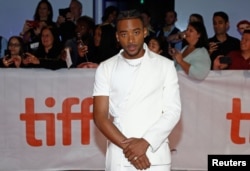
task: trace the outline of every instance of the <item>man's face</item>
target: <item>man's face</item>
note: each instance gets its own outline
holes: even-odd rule
[[[250,33],[243,33],[240,45],[241,45],[241,50],[244,51],[250,51]]]
[[[76,27],[76,31],[75,29],[76,33],[80,33],[81,37],[82,36],[87,34],[89,30],[88,31],[88,27],[87,23],[83,22],[77,22]]]
[[[250,27],[250,24],[244,23],[242,25],[241,23],[238,27],[238,31],[242,34],[243,34],[244,30],[248,29],[249,31]]]
[[[215,16],[213,19],[213,26],[215,34],[225,34],[227,31],[229,27],[229,23],[228,22],[224,22],[226,21],[221,17],[219,16]]]
[[[165,24],[168,25],[172,25],[176,22],[176,18],[174,12],[166,12],[165,17]]]
[[[142,57],[144,54],[143,46],[144,42],[144,38],[147,34],[147,32],[146,28],[143,27],[143,24],[141,20],[139,19],[126,19],[118,21],[117,25],[117,29],[116,36],[117,40],[120,44],[124,50],[124,54],[123,52],[124,57],[132,59]]]
[[[74,19],[78,19],[81,15],[82,14],[82,10],[80,6],[78,5],[79,4],[73,1],[71,2],[69,7],[71,12],[74,17]]]

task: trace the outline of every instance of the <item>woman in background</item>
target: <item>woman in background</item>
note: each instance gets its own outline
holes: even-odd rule
[[[43,28],[41,32],[41,36],[38,49],[32,54],[30,53],[26,53],[26,57],[23,61],[23,62],[26,67],[37,68],[45,68],[54,70],[57,69],[62,68],[66,68],[66,63],[65,61],[61,59],[62,50],[62,45],[56,28],[54,27],[48,26]]]
[[[11,38],[10,36],[7,46],[7,51],[6,55],[2,58],[0,60],[0,67],[5,68],[18,68],[20,67],[22,62],[22,58],[24,54],[24,46],[23,39],[21,37],[17,36],[12,36]]]
[[[22,32],[21,31],[20,36],[22,36],[25,44],[31,49],[36,49],[38,46],[39,39],[42,28],[46,26],[51,26],[56,27],[56,23],[54,22],[53,21],[53,9],[51,3],[47,0],[40,0],[40,1],[37,6],[35,12],[33,19],[34,20],[26,20],[24,24]]]
[[[173,58],[175,61],[177,70],[183,70],[189,77],[194,79],[201,80],[205,79],[208,74],[210,70],[211,62],[210,57],[208,51],[208,39],[206,30],[204,24],[200,22],[190,22],[186,30],[185,35],[185,39],[187,43],[187,45],[180,51],[179,51],[175,49],[170,49],[170,53]]]

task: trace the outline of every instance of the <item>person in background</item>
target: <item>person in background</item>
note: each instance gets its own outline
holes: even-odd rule
[[[228,69],[231,70],[250,70],[250,30],[247,29],[243,31],[242,37],[240,43],[240,48],[242,49],[235,51],[231,51],[225,56],[220,55],[215,58],[213,65],[213,69],[216,70]],[[224,56],[224,60],[222,60],[223,58]]]
[[[0,58],[2,58],[5,54],[6,49],[7,51],[7,46],[8,42],[6,38],[2,36],[0,36]]]
[[[76,24],[77,20],[81,17],[83,12],[83,8],[82,3],[78,0],[71,0],[70,5],[69,3],[68,11],[65,15],[65,16],[59,14],[58,18],[56,23],[58,28],[59,28],[59,32],[61,39],[62,43],[64,43],[68,40],[73,38],[75,36],[74,32],[75,33]]]
[[[24,50],[24,43],[22,38],[18,36],[13,36],[9,38],[7,46],[7,52],[5,56],[0,59],[0,67],[5,68],[17,68],[21,67],[22,63],[22,59],[24,55],[25,51]]]
[[[221,55],[226,55],[231,51],[240,49],[240,40],[236,38],[229,35],[228,35],[227,31],[228,31],[230,25],[229,23],[229,19],[228,15],[224,12],[222,11],[218,11],[213,14],[213,26],[215,34],[213,37],[209,38],[209,52],[212,63],[210,63],[213,64],[214,59],[218,56]],[[214,67],[211,65],[211,69]]]
[[[149,39],[152,37],[155,37],[156,36],[156,32],[154,28],[151,23],[151,15],[149,11],[145,10],[144,9],[141,13],[141,15],[143,19],[144,27],[148,28],[147,29],[147,35],[144,39],[145,43],[147,44],[149,43]]]
[[[170,42],[182,42],[182,48],[184,48],[187,44],[187,42],[185,40],[185,31],[181,31],[183,32],[179,32],[175,34],[173,34],[169,36],[168,36],[167,40]],[[197,13],[192,13],[189,17],[188,23],[193,22],[202,22],[200,23],[204,24],[204,21],[202,15],[201,15]]]
[[[148,48],[152,51],[160,55],[162,54],[163,50],[163,44],[162,40],[157,37],[151,37],[149,40],[148,44]]]
[[[244,31],[244,30],[248,29],[246,30],[250,30],[250,22],[246,20],[242,20],[238,22],[236,26],[239,33],[242,35]]]
[[[168,40],[168,37],[177,33],[181,32],[180,29],[175,26],[175,22],[177,21],[177,15],[176,11],[172,10],[169,10],[165,12],[165,24],[158,32],[157,30],[156,36],[161,38],[164,44],[163,55],[170,59],[172,59],[170,54],[168,52],[168,48],[170,47],[175,48],[179,50],[181,50],[182,46],[182,41],[177,41],[172,42]]]
[[[23,60],[24,67],[31,68],[43,68],[50,69],[54,70],[62,68],[66,68],[66,63],[65,61],[61,59],[62,49],[62,44],[61,44],[57,30],[57,28],[51,26],[47,26],[42,29],[41,34],[41,41],[40,41],[38,49],[32,54],[30,53],[26,53],[26,57]]]
[[[75,32],[75,37],[66,41],[65,45],[64,43],[64,48],[69,48],[72,62],[72,68],[83,68],[87,67],[91,68],[93,67],[97,67],[97,63],[96,60],[97,60],[94,55],[94,41],[93,34],[95,26],[95,22],[94,22],[93,18],[92,18],[88,16],[82,16],[77,20]]]
[[[102,23],[95,26],[94,37],[95,53],[94,55],[97,61],[95,62],[99,63],[113,56],[118,52],[120,48],[115,35],[116,31],[115,24],[118,12],[119,12],[116,6],[108,6],[104,11],[104,13],[102,17]]]
[[[117,19],[117,28],[116,37],[123,49],[116,55],[101,63],[96,70],[95,80],[93,94],[94,98],[93,107],[93,117],[96,125],[104,135],[108,138],[109,142],[106,155],[106,170],[111,171],[130,171],[141,170],[164,171],[170,171],[171,165],[171,156],[168,141],[168,137],[180,118],[181,107],[178,80],[177,74],[174,65],[172,61],[149,50],[144,40],[148,30],[144,27],[140,12],[136,10],[134,10],[120,12]]]
[[[54,21],[53,20],[53,9],[51,3],[47,0],[40,0],[36,8],[33,20],[26,20],[24,24],[22,32],[21,31],[20,36],[22,36],[25,44],[26,44],[26,48],[30,50],[30,51],[34,51],[39,45],[39,41],[41,31],[43,27],[47,26],[51,26],[56,27],[56,25]]]
[[[185,34],[186,34],[185,41],[186,39],[187,44],[180,52],[176,49],[169,49],[172,56],[176,63],[176,67],[177,71],[181,70],[185,72],[190,78],[198,80],[202,80],[206,78],[210,70],[211,64],[211,62],[208,51],[208,39],[205,26],[200,22],[190,22],[187,27]]]

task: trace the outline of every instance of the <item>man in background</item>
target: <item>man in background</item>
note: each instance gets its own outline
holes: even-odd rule
[[[228,15],[224,12],[222,11],[218,11],[213,14],[213,26],[215,34],[213,37],[209,38],[209,52],[212,64],[215,59],[218,55],[226,55],[231,51],[240,49],[240,40],[236,38],[229,35],[228,35],[227,31],[228,31],[230,25],[229,23],[229,19]],[[211,64],[211,70],[213,67]]]
[[[170,46],[175,49],[180,50],[182,49],[182,41],[174,42],[168,42],[168,37],[172,35],[176,34],[180,32],[180,29],[175,26],[175,24],[177,20],[177,12],[173,10],[169,10],[165,12],[165,19],[164,17],[165,24],[158,32],[157,30],[156,36],[162,39],[163,44],[164,42],[163,55],[169,58],[170,59],[172,59],[171,55],[168,53],[168,49]]]
[[[62,42],[64,43],[68,40],[74,37],[75,37],[76,21],[81,17],[83,9],[82,4],[80,1],[76,0],[71,0],[69,7],[64,9],[65,13],[63,15],[59,10],[59,15],[56,22],[58,27]]]

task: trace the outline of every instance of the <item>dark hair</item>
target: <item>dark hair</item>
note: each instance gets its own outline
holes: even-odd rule
[[[47,5],[48,9],[49,12],[50,10],[50,13],[49,14],[46,22],[49,23],[51,23],[53,20],[53,9],[51,3],[47,0],[40,0],[40,1],[37,6],[35,11],[34,18],[35,21],[40,21],[39,10],[40,5],[44,3]]]
[[[71,3],[73,3],[73,2],[77,3],[77,4],[80,8],[82,11],[82,3],[80,1],[76,0],[71,0],[70,4]]]
[[[199,39],[198,40],[198,41],[195,46],[196,48],[205,47],[207,50],[208,48],[208,37],[206,29],[203,23],[199,22],[190,22],[189,25],[193,27],[200,35]]]
[[[102,21],[104,22],[108,19],[109,15],[113,13],[114,12],[118,12],[118,8],[114,6],[107,6],[109,7],[105,8],[104,13],[102,17]]]
[[[150,40],[154,40],[158,43],[161,50],[164,50],[164,44],[163,40],[159,37],[153,36],[152,38],[151,36],[148,42],[149,44]]]
[[[119,12],[117,19],[117,24],[120,20],[133,19],[140,19],[143,25],[144,25],[144,24],[141,14],[138,10],[134,9],[132,10],[123,11]]]
[[[190,15],[190,17],[194,17],[198,19],[200,22],[204,23],[203,16],[202,15],[197,13],[194,13]]]
[[[168,10],[164,13],[166,14],[169,13],[173,13],[175,18],[177,18],[177,12],[174,10]]]
[[[7,50],[9,50],[9,46],[12,39],[17,39],[20,45],[20,49],[19,53],[20,57],[21,55],[22,57],[25,52],[25,45],[23,39],[19,36],[13,36],[9,38],[8,43]]]
[[[223,19],[226,23],[229,22],[229,18],[227,14],[226,13],[222,11],[217,11],[219,12],[215,12],[213,15],[213,17],[219,16],[219,17],[223,18]]]
[[[90,17],[85,15],[86,16],[81,16],[81,17],[77,19],[77,23],[85,23],[87,28],[88,33],[93,34],[95,27],[95,23],[93,19],[93,18]]]
[[[146,11],[145,9],[141,11],[141,14],[145,14],[149,17],[151,18],[151,14],[147,9]]]

